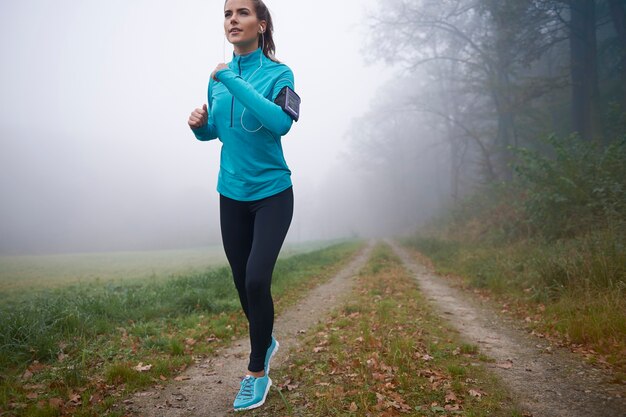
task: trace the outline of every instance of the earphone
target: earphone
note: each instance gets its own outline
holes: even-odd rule
[[[249,82],[256,73],[256,72],[262,68],[263,64],[262,57],[263,59],[264,41],[264,32],[262,26],[261,27],[260,25],[262,37],[261,35],[262,41],[262,50],[260,56],[260,65],[250,76],[246,81]],[[251,133],[255,133],[259,131],[260,129],[264,127],[262,123],[256,130],[250,130],[246,128],[243,122],[243,117],[247,109],[244,107],[243,111],[242,111],[240,119],[240,123],[243,129],[248,132]]]

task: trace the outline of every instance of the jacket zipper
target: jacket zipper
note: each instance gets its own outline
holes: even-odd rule
[[[234,109],[235,99],[233,95],[231,102],[231,122],[230,126],[231,128],[234,127]],[[241,77],[241,63],[239,59],[238,64],[239,77],[240,75]]]

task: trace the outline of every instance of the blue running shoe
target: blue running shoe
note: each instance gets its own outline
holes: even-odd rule
[[[272,335],[271,339],[271,343],[267,350],[265,358],[264,365],[265,375],[269,375],[270,368],[270,364],[271,360],[276,353],[279,347],[279,343]]]
[[[262,377],[256,378],[253,376],[247,375],[241,382],[240,390],[233,404],[234,410],[239,411],[247,410],[259,407],[264,404],[267,395],[272,384],[271,379],[266,375]]]

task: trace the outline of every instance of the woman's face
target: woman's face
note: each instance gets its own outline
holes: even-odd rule
[[[254,6],[251,0],[227,0],[225,4],[224,13],[224,24],[225,34],[229,42],[241,50],[253,50],[258,48],[258,36],[261,30],[265,31],[265,21],[259,21],[255,12]]]

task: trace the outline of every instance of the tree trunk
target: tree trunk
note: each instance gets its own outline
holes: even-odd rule
[[[448,141],[450,148],[450,177],[451,197],[453,202],[457,203],[459,199],[459,189],[460,167],[461,165],[459,161],[460,157],[460,146],[458,136],[455,132],[456,128],[453,124],[451,119],[458,119],[458,106],[453,96],[449,91],[450,90],[446,85],[446,77],[449,75],[442,64],[440,73],[444,75],[437,79],[438,83],[439,93],[444,107],[443,111],[448,117],[444,117],[445,129],[445,135]]]
[[[498,98],[494,99],[498,120],[498,131],[497,135],[499,172],[505,180],[512,180],[512,171],[511,164],[513,160],[509,146],[517,147],[517,141],[513,109],[511,103],[511,87],[509,78],[505,72],[498,68],[498,83],[494,90],[493,95]]]
[[[573,131],[578,133],[584,139],[590,141],[597,137],[600,129],[598,102],[599,97],[598,76],[596,30],[596,0],[570,0],[571,19],[570,24],[570,49],[572,93],[572,123]]]
[[[623,0],[609,0],[611,16],[619,41],[621,55],[619,72],[621,77],[621,102],[622,110],[626,112],[626,6]]]

